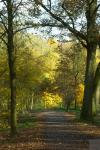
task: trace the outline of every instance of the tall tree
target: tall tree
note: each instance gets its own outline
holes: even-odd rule
[[[7,15],[8,21],[7,37],[7,47],[8,57],[9,67],[10,75],[9,73],[10,77],[10,81],[11,95],[11,100],[10,107],[11,115],[10,113],[11,117],[10,119],[11,129],[11,133],[13,136],[16,132],[16,78],[15,63],[15,55],[14,44],[13,39],[14,35],[13,31],[14,33],[13,28],[13,5],[12,0],[8,0],[6,6],[7,4],[7,11],[8,17]]]
[[[39,5],[44,8],[44,10],[55,20],[51,21],[49,18],[45,23],[44,21],[45,25],[49,26],[49,25],[53,27],[53,26],[57,27],[57,26],[65,28],[69,30],[81,43],[86,49],[87,51],[86,74],[85,72],[85,88],[84,92],[83,105],[81,114],[81,118],[85,120],[92,119],[93,114],[92,109],[92,100],[93,86],[94,78],[96,70],[96,50],[98,45],[100,45],[100,40],[99,42],[100,36],[99,29],[98,27],[99,23],[98,19],[100,16],[99,9],[100,7],[99,0],[86,0],[88,1],[83,0],[79,1],[81,0],[72,1],[74,0],[69,1],[67,0],[60,1],[62,0],[57,1],[56,0],[54,4],[54,0],[50,0],[50,3],[43,2],[40,0],[33,0],[35,1],[37,5]],[[82,20],[80,19],[81,17],[82,19]]]
[[[6,45],[8,57],[9,70],[9,74],[10,84],[9,82],[10,88],[10,118],[11,134],[11,135],[15,135],[16,133],[16,68],[15,63],[16,55],[14,45],[14,36],[19,30],[18,27],[20,27],[15,24],[19,22],[16,19],[18,15],[18,10],[19,8],[22,4],[22,0],[17,2],[16,2],[12,0],[1,0],[0,3],[1,7],[0,8],[0,26],[1,30],[0,34],[0,38],[4,43]]]
[[[59,61],[56,74],[56,85],[57,83],[59,93],[62,95],[64,103],[64,107],[68,109],[69,105],[73,100],[75,103],[75,110],[77,106],[76,91],[77,87],[81,84],[83,84],[84,74],[84,72],[85,66],[82,66],[86,63],[84,62],[85,58],[85,52],[79,50],[82,49],[82,47],[78,41],[78,43],[75,41],[71,41],[69,42],[61,43],[61,45],[59,47],[60,58]]]

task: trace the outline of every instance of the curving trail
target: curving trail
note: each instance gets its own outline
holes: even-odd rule
[[[20,135],[10,141],[9,142],[9,137],[7,137],[3,135],[4,136],[0,136],[1,138],[0,146],[0,150],[89,150],[90,144],[90,140],[99,139],[100,139],[100,128],[95,126],[81,123],[75,121],[74,118],[75,118],[74,114],[70,113],[61,112],[53,111],[46,111],[48,112],[35,113],[36,117],[37,115],[38,125],[33,129],[27,129],[20,132]],[[6,137],[6,143],[5,141],[5,137]],[[7,143],[7,138],[8,138],[8,142]]]

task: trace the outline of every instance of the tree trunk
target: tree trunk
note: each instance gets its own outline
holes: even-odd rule
[[[77,107],[77,103],[76,92],[74,91],[74,99],[75,103],[74,108],[76,111]],[[75,89],[74,90],[76,90],[77,84],[77,79],[78,73],[77,73],[74,78],[75,86],[74,84]]]
[[[81,114],[81,118],[85,120],[91,120],[93,116],[92,111],[92,95],[93,91],[94,79],[96,68],[96,46],[90,45],[89,49],[87,51],[87,62],[86,67],[85,82],[85,88],[84,92],[83,105]]]
[[[96,12],[97,8],[97,0],[90,0],[88,1],[87,2],[86,14],[87,24],[87,62],[86,66],[85,83],[85,88],[84,92],[83,105],[81,114],[81,118],[85,120],[91,120],[93,116],[92,100],[93,92],[94,80],[96,68],[96,55],[97,43],[98,31],[96,23],[97,11]]]
[[[76,111],[77,107],[77,100],[75,96],[75,104],[74,108]]]
[[[93,114],[95,115],[96,114],[98,105],[100,105],[99,103],[100,99],[100,63],[99,63],[96,70],[94,81],[94,85],[93,98]]]
[[[8,58],[9,56],[9,64],[10,78],[10,86],[11,94],[10,109],[10,121],[11,131],[11,135],[15,135],[16,131],[16,85],[15,81],[16,83],[15,79],[16,81],[16,76],[14,67],[14,63],[12,59],[13,57],[13,56],[9,54]]]
[[[16,132],[16,78],[15,63],[15,54],[13,40],[13,35],[14,37],[13,30],[13,12],[12,8],[13,10],[12,0],[8,0],[7,3],[8,19],[8,41],[7,45],[8,57],[9,68],[10,84],[11,95],[10,108],[10,121],[11,131],[11,135],[14,136]]]

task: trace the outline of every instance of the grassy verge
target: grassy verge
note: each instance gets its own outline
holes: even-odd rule
[[[22,115],[18,117],[18,120],[17,129],[22,129],[33,128],[37,125],[37,121],[36,116],[34,116],[29,114],[25,115],[27,114],[23,115]],[[8,120],[5,118],[0,118],[0,132],[6,132],[10,130],[10,126],[8,124]]]
[[[100,112],[98,112],[96,116],[93,117],[93,120],[85,121],[81,119],[80,118],[80,113],[81,113],[79,109],[74,110],[73,108],[73,110],[71,109],[70,108],[69,112],[74,112],[75,114],[75,119],[76,121],[85,123],[90,124],[97,126],[100,126]]]
[[[37,124],[37,120],[35,116],[34,117],[32,116],[21,116],[21,118],[19,118],[18,124],[17,128],[23,129],[30,128],[34,128]]]

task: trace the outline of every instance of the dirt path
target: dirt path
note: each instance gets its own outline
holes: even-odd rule
[[[38,113],[36,114],[38,119],[38,126],[34,129],[29,129],[21,131],[20,133],[15,139],[9,140],[9,136],[8,138],[6,134],[5,136],[4,134],[0,136],[0,150],[89,150],[90,142],[92,140],[96,139],[100,139],[100,128],[95,126],[79,123],[74,121],[74,115],[69,113],[60,112],[52,111],[48,111],[50,112],[46,112]]]

